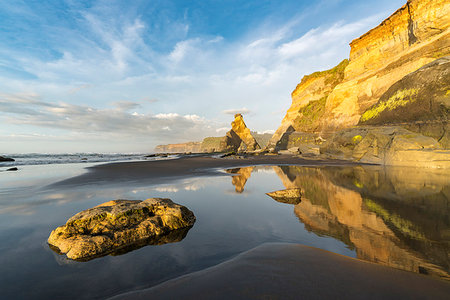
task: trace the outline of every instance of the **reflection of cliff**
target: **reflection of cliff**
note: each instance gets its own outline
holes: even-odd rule
[[[449,192],[448,177],[438,171],[432,173],[412,172],[404,175],[405,169],[359,168],[328,168],[274,167],[275,171],[283,182],[286,188],[301,188],[303,193],[302,202],[294,207],[295,214],[305,224],[305,228],[318,234],[331,236],[342,241],[355,250],[359,258],[401,269],[450,279],[450,263],[448,255],[450,251]]]
[[[244,187],[254,168],[255,167],[244,167],[242,168],[238,168],[226,170],[229,173],[234,174],[239,174],[232,177],[232,183],[237,193],[241,193],[244,191]]]

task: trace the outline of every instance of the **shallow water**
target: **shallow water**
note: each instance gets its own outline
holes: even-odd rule
[[[148,180],[110,185],[106,182],[90,186],[67,187],[50,184],[60,180],[81,174],[86,164],[31,166],[14,173],[0,172],[0,281],[1,299],[83,299],[102,298],[137,289],[149,287],[172,278],[218,264],[265,242],[286,242],[299,243],[406,270],[443,278],[449,278],[450,228],[449,205],[450,191],[449,174],[441,171],[428,171],[405,168],[357,167],[309,167],[287,166],[250,167],[228,170],[216,176],[191,178],[156,186],[148,185]],[[84,262],[71,261],[51,250],[45,242],[51,230],[65,223],[68,218],[80,211],[113,199],[145,199],[150,197],[166,197],[186,206],[196,214],[197,221],[182,240],[158,246],[146,246],[118,256],[107,256]],[[303,195],[300,204],[294,205],[277,202],[264,193],[298,187]]]

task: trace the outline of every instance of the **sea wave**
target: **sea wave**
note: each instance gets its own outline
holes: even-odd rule
[[[82,163],[112,162],[125,161],[155,160],[162,159],[171,159],[178,158],[180,155],[169,155],[165,157],[157,156],[149,157],[149,154],[138,154],[134,153],[130,154],[118,153],[110,153],[106,154],[96,153],[75,153],[53,154],[47,154],[30,153],[26,154],[9,154],[6,156],[16,159],[12,162],[0,162],[0,167],[22,166],[27,165],[36,165],[59,164]]]

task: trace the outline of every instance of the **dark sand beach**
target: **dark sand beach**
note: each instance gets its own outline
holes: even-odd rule
[[[331,160],[322,159],[318,160],[307,159],[292,155],[249,156],[240,158],[215,158],[210,155],[186,157],[174,159],[140,162],[125,162],[104,164],[95,166],[88,168],[88,172],[82,175],[75,177],[57,183],[54,185],[86,185],[95,184],[101,182],[108,183],[133,181],[157,183],[161,183],[186,177],[217,175],[221,175],[224,169],[250,166],[265,165],[288,165],[311,166],[353,166],[358,164],[349,161]]]
[[[306,299],[402,299],[410,298],[421,299],[446,299],[450,293],[450,282],[355,259],[314,248],[296,244],[276,244],[271,243],[258,246],[230,260],[213,267],[177,278],[148,289],[140,290],[119,295],[112,299],[169,299],[173,298],[200,299],[296,299],[300,297]],[[209,156],[195,157],[184,157],[176,159],[144,162],[129,162],[105,164],[90,167],[88,173],[56,183],[55,186],[79,186],[103,183],[107,184],[137,182],[165,183],[190,177],[224,175],[223,169],[261,165],[316,167],[344,167],[355,166],[359,164],[333,160],[311,160],[288,155],[277,156],[252,156],[245,158],[214,158]]]
[[[447,299],[450,294],[450,284],[445,281],[437,280],[420,275],[357,260],[319,249],[295,244],[264,244],[242,254],[231,260],[210,268],[169,281],[149,289],[119,295],[110,299],[262,299]]]
[[[190,155],[161,160],[84,165],[68,164],[41,166],[23,166],[15,173],[1,172],[0,237],[3,241],[1,258],[0,287],[6,299],[107,299],[169,299],[173,298],[200,299],[381,299],[447,299],[450,292],[448,249],[448,172],[444,170],[387,167],[334,160],[303,158],[292,155],[243,156],[222,158],[210,155]],[[168,238],[165,244],[141,243],[111,254],[85,261],[73,261],[50,248],[46,241],[51,231],[77,213],[113,199],[143,200],[151,197],[169,198],[192,210],[197,219],[193,227],[174,239]],[[292,188],[301,190],[301,201],[284,202],[270,197],[265,193]]]

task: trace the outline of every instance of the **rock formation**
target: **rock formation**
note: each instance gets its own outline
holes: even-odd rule
[[[6,157],[0,156],[0,162],[11,162],[15,161],[14,159]]]
[[[354,160],[359,162],[398,166],[409,166],[431,168],[450,168],[450,150],[443,150],[440,144],[433,138],[418,134],[397,126],[382,126],[378,127],[372,126],[367,126],[363,127],[355,127],[339,131],[320,148],[321,153],[325,154],[333,158]]]
[[[166,153],[181,153],[192,152],[196,153],[201,151],[201,148],[202,142],[188,142],[186,143],[171,144],[163,145],[159,145],[155,147],[155,152]]]
[[[201,152],[205,152],[210,153],[215,152],[238,151],[252,151],[261,149],[260,145],[266,145],[271,137],[271,134],[259,134],[255,132],[251,132],[246,125],[241,114],[236,114],[234,120],[231,124],[233,128],[223,137],[205,137],[202,142],[192,142],[176,144],[158,145],[155,149],[156,152],[170,153]]]
[[[418,70],[407,75],[393,85],[380,97],[379,101],[363,113],[359,121],[359,125],[399,125],[409,128],[413,131],[436,138],[444,148],[450,148],[450,130],[448,122],[450,107],[450,55],[431,62]]]
[[[218,152],[233,151],[252,151],[256,150],[261,149],[261,147],[253,136],[250,130],[246,125],[241,114],[236,114],[234,120],[231,124],[232,128],[231,130],[227,132],[226,136],[220,139]]]
[[[382,95],[395,83],[408,74],[433,61],[450,53],[450,3],[446,0],[408,0],[406,4],[385,20],[381,24],[350,43],[351,49],[349,63],[343,62],[335,68],[324,72],[313,73],[309,76],[305,76],[292,94],[292,105],[270,143],[269,147],[275,147],[285,133],[296,131],[316,133],[326,137],[340,129],[349,127],[357,124],[362,114],[379,100]]]
[[[292,189],[287,189],[271,192],[266,194],[275,200],[282,203],[292,204],[296,205],[300,203],[302,194],[301,189],[297,188],[290,188]]]
[[[337,66],[329,70],[317,72],[304,76],[293,92],[291,93],[292,103],[285,116],[282,121],[282,125],[277,130],[269,142],[268,148],[278,147],[284,149],[283,145],[276,145],[280,142],[288,143],[290,133],[295,132],[303,132],[320,133],[322,120],[325,110],[325,106],[328,96],[332,91],[344,78],[344,71],[349,61],[346,59]]]
[[[132,247],[138,244],[160,244],[172,240],[165,235],[172,232],[193,226],[195,219],[194,214],[185,207],[174,203],[169,199],[151,198],[144,201],[136,200],[116,200],[107,202],[93,208],[80,212],[69,219],[66,224],[53,230],[48,239],[49,245],[59,252],[66,254],[68,258],[76,260],[87,260],[119,251],[124,248]],[[175,233],[175,242],[181,234]]]

